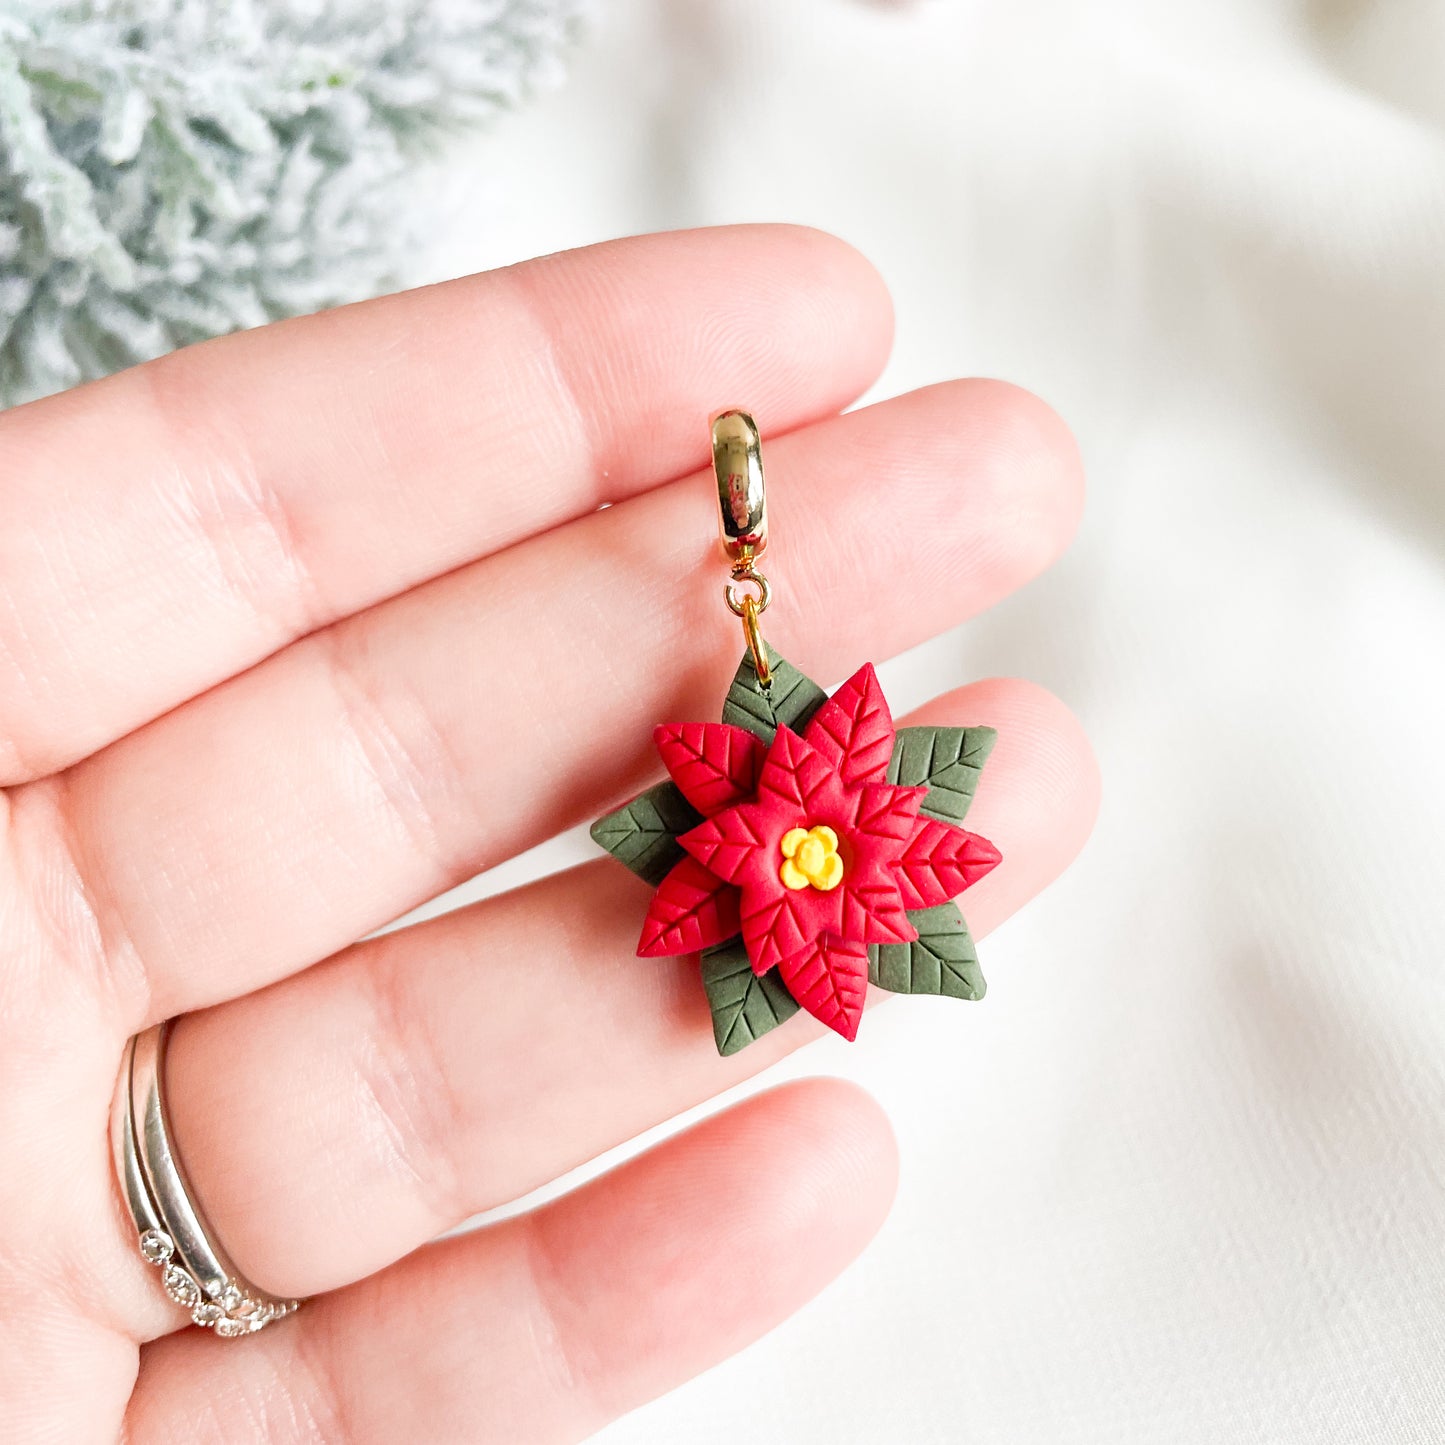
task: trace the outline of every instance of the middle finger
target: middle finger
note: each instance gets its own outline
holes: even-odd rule
[[[119,937],[144,984],[123,1022],[128,1029],[236,996],[310,964],[457,882],[596,812],[647,772],[651,724],[661,718],[711,715],[736,662],[740,639],[721,611],[709,486],[692,477],[562,527],[317,633],[79,765],[67,778],[68,832],[110,937]],[[1070,537],[1079,506],[1078,458],[1063,424],[1029,394],[992,382],[935,386],[777,439],[767,452],[774,483],[772,567],[784,603],[769,614],[771,641],[825,680],[864,658],[890,655],[994,603],[1048,564]]]

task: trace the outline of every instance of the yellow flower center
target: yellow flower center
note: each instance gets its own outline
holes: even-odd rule
[[[797,890],[810,886],[821,891],[831,891],[841,882],[844,870],[843,860],[838,853],[838,837],[832,829],[824,825],[816,825],[809,828],[797,827],[788,831],[781,840],[782,863],[779,872],[780,880],[790,889]]]

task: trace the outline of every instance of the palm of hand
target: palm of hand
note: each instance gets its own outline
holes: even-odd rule
[[[828,237],[780,228],[741,228],[621,242],[217,342],[0,418],[0,779],[6,786],[0,864],[0,1393],[9,1439],[573,1440],[744,1344],[801,1303],[849,1259],[880,1221],[893,1188],[892,1142],[876,1107],[841,1083],[800,1083],[751,1100],[544,1208],[461,1238],[425,1243],[472,1213],[514,1197],[751,1073],[817,1032],[800,1019],[730,1061],[716,1058],[693,962],[632,956],[647,890],[604,859],[409,929],[354,942],[424,899],[600,810],[645,781],[652,721],[709,714],[736,660],[734,630],[717,626],[707,487],[683,475],[698,462],[699,417],[742,398],[770,425],[779,573],[800,601],[777,620],[777,644],[824,678],[910,645],[1006,595],[1061,550],[1078,511],[1077,459],[1065,432],[1032,397],[992,383],[951,383],[837,418],[875,373],[888,339],[887,301],[865,263]],[[258,1286],[315,1297],[298,1316],[239,1344],[188,1328],[143,1261],[112,1181],[106,1125],[125,1039],[179,1014],[167,1077],[176,1137],[217,1234]],[[1000,680],[954,691],[905,721],[995,724],[1001,736],[974,814],[1009,861],[970,895],[981,932],[1048,882],[1080,845],[1093,813],[1093,766],[1073,720],[1038,689]],[[868,572],[868,610],[853,607],[859,566]]]

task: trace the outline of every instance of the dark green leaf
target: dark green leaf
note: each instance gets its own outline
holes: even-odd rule
[[[915,727],[898,729],[887,781],[904,786],[926,786],[931,790],[920,811],[948,824],[961,824],[970,806],[981,770],[998,736],[993,728],[978,726],[968,728],[946,727]]]
[[[702,978],[712,1012],[716,1045],[721,1055],[727,1056],[739,1051],[792,1016],[798,1009],[798,1004],[788,992],[775,969],[760,977],[755,974],[741,939],[738,938],[702,952]]]
[[[768,652],[771,674],[769,685],[765,690],[759,682],[751,654],[745,652],[724,702],[722,717],[724,723],[747,728],[770,744],[780,723],[800,732],[825,700],[827,695],[811,680],[769,648]]]
[[[685,854],[676,840],[679,835],[698,825],[703,819],[671,781],[664,781],[598,821],[590,828],[593,840],[645,881],[656,886]]]
[[[949,902],[933,908],[910,911],[907,918],[917,929],[920,937],[911,943],[870,946],[870,980],[879,987],[896,993],[935,994],[970,1000],[983,998],[986,987],[970,932],[955,903]]]

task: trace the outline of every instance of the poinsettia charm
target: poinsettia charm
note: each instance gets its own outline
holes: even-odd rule
[[[765,542],[756,430],[742,413],[727,413],[715,425],[715,447],[725,542],[735,560],[727,601],[743,619],[748,648],[727,695],[720,723],[664,724],[653,736],[670,778],[594,824],[592,838],[657,888],[640,930],[641,957],[699,953],[720,1053],[731,1054],[790,1017],[800,1006],[850,1041],[857,1035],[869,981],[891,991],[981,998],[985,987],[968,930],[953,899],[1001,861],[992,843],[960,826],[995,736],[991,728],[896,728],[872,666],[864,665],[831,698],[763,643],[756,622],[770,591],[752,564]],[[740,417],[739,458],[720,450],[718,426]],[[756,583],[759,595],[736,600],[734,585]],[[750,509],[747,483],[756,471],[757,505]],[[729,521],[747,538],[734,552]]]
[[[1001,861],[993,844],[960,826],[996,734],[989,727],[896,729],[871,664],[863,667],[831,697],[770,650],[771,687],[763,689],[751,656],[744,656],[725,701],[722,723],[664,724],[653,735],[670,778],[594,824],[593,839],[657,888],[641,927],[638,953],[645,957],[699,952],[720,1052],[732,1054],[803,1007],[848,1039],[856,1035],[869,980],[887,990],[980,999],[985,988],[970,935],[953,899]]]

